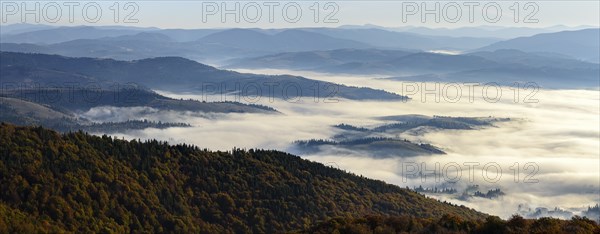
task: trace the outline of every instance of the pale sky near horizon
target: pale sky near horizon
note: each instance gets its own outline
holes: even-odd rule
[[[161,1],[150,0],[130,2],[135,4],[126,5],[127,1],[83,1],[71,8],[73,22],[69,22],[70,9],[66,2],[35,1],[1,1],[2,25],[18,23],[37,23],[64,26],[89,25],[112,25],[169,28],[217,28],[240,27],[275,28],[310,27],[337,27],[343,25],[356,25],[373,24],[388,27],[422,26],[433,28],[450,28],[484,26],[525,27],[548,27],[558,25],[574,26],[587,25],[599,27],[600,21],[600,1],[481,1],[477,2],[425,1],[299,1]],[[29,10],[36,10],[36,3],[40,3],[37,12],[23,15],[23,6]],[[424,8],[435,11],[437,6],[438,13],[424,14]],[[235,12],[237,3],[237,13],[224,14],[226,8]],[[101,9],[101,15],[96,15],[96,8]],[[84,15],[84,6],[87,6],[87,14]],[[129,22],[124,22],[132,12]],[[40,17],[38,22],[35,14]],[[501,13],[497,14],[499,8]]]

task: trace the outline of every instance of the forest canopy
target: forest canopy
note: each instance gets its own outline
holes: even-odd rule
[[[62,134],[39,127],[21,127],[2,123],[0,127],[0,209],[4,218],[0,220],[0,233],[21,230],[62,230],[76,232],[130,232],[134,230],[150,232],[252,232],[267,233],[305,229],[330,217],[358,217],[368,214],[393,215],[408,215],[417,217],[438,218],[445,214],[450,214],[470,220],[484,219],[486,215],[465,207],[439,202],[404,188],[369,179],[278,151],[234,149],[228,152],[210,151],[186,144],[172,145],[157,140],[139,141],[125,141],[106,136],[93,136],[83,132]]]

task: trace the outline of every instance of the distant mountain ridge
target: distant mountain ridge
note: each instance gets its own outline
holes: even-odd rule
[[[538,34],[530,37],[521,37],[499,42],[477,49],[477,51],[492,51],[502,49],[514,49],[529,52],[551,52],[566,55],[575,58],[596,63],[600,63],[600,44],[598,43],[600,40],[600,28],[591,28],[589,29],[571,31],[563,31],[559,32]]]
[[[234,58],[260,56],[275,53],[321,50],[378,48],[383,49],[428,50],[460,50],[475,49],[499,41],[492,38],[459,38],[443,36],[430,36],[379,29],[310,28],[274,29],[243,28],[221,29],[195,29],[191,30],[177,29],[165,29],[114,27],[87,27],[58,27],[29,31],[18,34],[2,34],[0,47],[4,51],[46,53],[78,57],[96,57],[132,60],[163,56],[179,56],[204,62],[219,63],[225,60]],[[172,40],[166,41],[148,40],[145,36],[152,34],[153,39],[158,33]]]

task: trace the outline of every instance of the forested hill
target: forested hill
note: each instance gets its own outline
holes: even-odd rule
[[[230,152],[213,152],[187,145],[169,145],[163,142],[153,141],[144,142],[119,140],[104,136],[93,136],[80,132],[63,135],[40,127],[22,127],[1,123],[0,128],[0,223],[0,233],[20,232],[27,233],[38,231],[107,232],[127,233],[132,231],[197,233],[202,232],[218,233],[245,232],[269,233],[304,229],[314,225],[319,221],[338,216],[359,217],[366,215],[408,215],[414,217],[437,218],[449,214],[468,220],[483,219],[486,215],[470,209],[436,201],[405,189],[305,160],[293,155],[275,151],[234,149]]]

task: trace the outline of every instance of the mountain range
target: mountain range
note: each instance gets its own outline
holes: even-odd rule
[[[130,60],[164,56],[179,56],[204,62],[219,63],[227,59],[265,55],[275,53],[320,50],[330,50],[350,48],[357,49],[373,48],[415,50],[439,50],[443,49],[458,50],[474,49],[488,45],[499,40],[486,38],[460,38],[437,36],[426,36],[410,33],[389,31],[378,29],[348,29],[310,28],[288,29],[207,29],[185,30],[170,29],[160,30],[139,29],[129,30],[121,28],[84,27],[59,27],[14,34],[3,34],[0,46],[2,51],[58,54],[63,56],[109,58]]]
[[[30,26],[29,28],[39,29],[20,32],[18,26],[13,26],[9,32],[2,34],[0,48],[4,51],[57,54],[66,56],[112,58],[116,59],[131,60],[165,56],[178,56],[205,62],[219,64],[228,59],[263,56],[278,53],[346,49],[367,49],[421,51],[492,51],[500,49],[515,49],[527,52],[545,52],[597,63],[599,50],[597,43],[599,29],[595,28],[555,32],[556,29],[537,30],[544,33],[531,36],[503,39],[479,36],[475,37],[459,37],[413,33],[417,28],[405,31],[379,27],[302,28],[288,29],[260,29],[256,28],[210,29],[168,29],[121,27],[54,27]]]
[[[343,49],[339,50],[296,52],[283,53],[244,59],[230,60],[226,68],[269,68],[314,71],[318,72],[338,74],[391,76],[393,80],[451,82],[477,82],[482,83],[493,82],[509,86],[515,82],[527,83],[532,81],[545,88],[592,88],[598,86],[597,79],[600,75],[600,68],[598,64],[579,60],[557,54],[534,52],[527,52],[511,49],[504,49],[493,51],[482,51],[465,54],[453,55],[436,53],[416,52],[397,50],[356,49]]]

